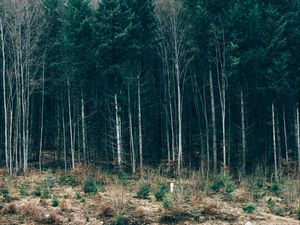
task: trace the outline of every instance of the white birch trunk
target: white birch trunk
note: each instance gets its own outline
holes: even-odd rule
[[[71,99],[70,94],[71,96],[70,89],[70,84],[68,79],[67,83],[68,89],[68,103],[69,119],[69,126],[70,138],[71,152],[72,168],[73,170],[75,167],[75,154],[73,138],[73,125],[72,120],[71,103]]]
[[[138,85],[137,83],[138,89],[138,122],[139,140],[139,149],[140,167],[141,176],[143,179],[143,145],[142,128],[142,120],[141,103],[141,97],[140,80],[140,75],[138,75]]]
[[[288,149],[288,145],[287,134],[286,119],[285,111],[285,107],[283,107],[283,120],[284,132],[285,148],[285,155],[287,164],[289,162]]]
[[[115,95],[115,112],[116,134],[117,154],[117,158],[118,166],[121,167],[122,159],[122,154],[121,137],[121,121],[119,113],[118,97],[116,93]]]
[[[277,161],[277,156],[276,139],[276,135],[275,118],[275,113],[274,104],[272,101],[272,125],[273,147],[274,164],[275,174],[275,178],[277,182],[278,178],[278,174]]]
[[[212,72],[210,68],[209,73],[210,91],[211,104],[212,118],[212,129],[213,153],[213,172],[216,173],[217,171],[217,146],[216,129],[216,121],[215,104],[214,90],[213,85]]]
[[[8,115],[6,98],[6,57],[5,52],[4,33],[3,22],[1,18],[0,19],[0,23],[1,41],[2,59],[2,80],[3,96],[4,114],[4,123],[5,147],[5,153],[6,167],[8,170],[9,166],[8,149]],[[11,175],[11,170],[9,170],[9,171]]]
[[[131,109],[131,105],[130,88],[128,84],[128,111],[129,127],[130,143],[131,158],[132,168],[132,173],[134,174],[136,171],[136,161],[134,143],[133,129],[132,120]]]
[[[39,170],[41,173],[42,169],[42,154],[43,138],[44,121],[44,90],[45,92],[44,88],[45,84],[44,85],[45,79],[45,68],[44,61],[43,61],[42,78],[42,103],[41,108],[42,106],[41,113],[41,121],[40,134],[39,157]]]
[[[245,118],[244,100],[244,96],[242,88],[240,91],[240,96],[241,114],[241,122],[242,140],[242,170],[244,176],[246,173],[246,153],[247,149],[246,138]]]
[[[84,101],[83,92],[81,89],[81,119],[82,125],[81,123],[82,131],[82,139],[83,151],[84,163],[86,166],[87,162],[87,155],[86,151],[87,153],[86,137],[86,133],[85,116],[85,108]]]
[[[299,107],[297,104],[296,111],[296,130],[295,128],[296,132],[296,139],[298,154],[298,175],[300,178],[300,118],[299,111]]]

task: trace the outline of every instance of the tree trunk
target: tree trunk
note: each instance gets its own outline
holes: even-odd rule
[[[45,58],[43,62],[42,75],[42,93],[41,114],[41,122],[40,133],[40,137],[39,154],[39,170],[41,173],[42,169],[42,154],[43,138],[44,120],[44,95],[45,95],[44,91],[45,81],[45,67],[44,62],[45,64]]]
[[[119,168],[121,167],[122,159],[122,154],[121,137],[121,120],[119,112],[118,97],[116,93],[115,95],[115,114],[116,132],[117,150],[117,160]]]
[[[300,178],[300,118],[299,111],[299,107],[297,104],[296,111],[296,122],[295,127],[296,127],[295,131],[296,133],[295,137],[296,135],[296,139],[298,154],[298,175]]]
[[[82,139],[83,153],[84,161],[84,165],[87,165],[87,158],[86,153],[87,149],[86,140],[86,133],[85,116],[85,107],[84,103],[83,90],[81,90],[81,119],[82,125],[81,123],[82,129]]]
[[[139,139],[139,150],[140,166],[141,178],[143,178],[143,145],[142,128],[142,120],[141,103],[141,97],[140,80],[140,75],[138,75],[138,83],[137,81],[138,89],[138,121]]]
[[[4,126],[5,144],[4,149],[5,147],[5,152],[6,168],[9,169],[8,146],[8,115],[6,97],[6,57],[5,52],[4,33],[3,22],[1,18],[0,19],[0,23],[1,41],[2,59],[2,78],[3,96],[4,114]],[[10,175],[12,171],[10,169],[9,171]]]
[[[64,169],[66,173],[67,167],[67,160],[66,143],[66,133],[65,118],[65,114],[64,105],[63,96],[61,93],[61,106],[62,120],[63,136],[63,146],[64,162]]]
[[[136,164],[135,153],[134,142],[133,129],[132,118],[131,109],[131,105],[130,88],[128,84],[128,111],[129,127],[130,143],[131,160],[132,166],[132,173],[134,174],[136,171]]]
[[[275,113],[274,104],[272,101],[272,126],[273,142],[273,152],[274,160],[275,178],[277,182],[278,178],[278,174],[277,161],[277,156],[276,139],[276,134],[275,117]]]
[[[244,100],[244,96],[243,89],[241,89],[240,92],[240,96],[241,114],[241,122],[242,140],[242,172],[244,176],[246,173],[246,154],[247,150],[246,135],[245,118]]]
[[[212,117],[212,131],[213,151],[213,171],[216,175],[217,169],[217,144],[216,127],[216,120],[215,105],[214,90],[213,85],[212,72],[210,68],[209,72],[210,90],[211,105]]]
[[[285,111],[285,107],[283,105],[283,119],[284,133],[285,149],[285,155],[287,164],[289,162],[288,151],[288,145],[287,134],[286,119]]]
[[[71,101],[70,84],[68,79],[67,83],[68,89],[68,104],[69,120],[69,126],[70,138],[71,154],[72,165],[72,169],[75,169],[75,154],[73,138],[73,127],[72,116],[71,105]]]

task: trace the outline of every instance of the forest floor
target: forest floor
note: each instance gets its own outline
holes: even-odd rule
[[[229,224],[244,225],[247,221],[251,221],[253,225],[299,225],[300,221],[296,219],[299,214],[299,202],[293,194],[292,187],[288,193],[289,197],[279,194],[277,187],[270,186],[271,191],[267,191],[268,185],[253,183],[259,187],[250,190],[246,182],[232,183],[228,178],[207,182],[191,176],[187,179],[173,179],[146,173],[143,181],[137,178],[121,173],[115,175],[89,170],[77,169],[65,174],[60,171],[49,171],[40,173],[36,171],[29,172],[26,176],[6,176],[4,170],[0,170],[0,224],[71,224],[75,225],[88,224],[92,225],[109,224],[113,225],[172,224],[186,224],[225,225]],[[170,183],[174,183],[174,190],[172,194],[168,188]]]

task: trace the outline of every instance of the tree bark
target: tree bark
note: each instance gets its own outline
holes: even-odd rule
[[[87,152],[86,154],[87,150],[86,137],[86,133],[85,116],[85,108],[84,101],[83,90],[81,90],[81,119],[82,125],[81,123],[82,131],[82,139],[83,153],[84,161],[84,165],[87,165]]]
[[[217,145],[216,128],[216,121],[215,104],[214,90],[213,85],[212,72],[210,68],[209,73],[210,92],[211,103],[212,119],[212,131],[213,151],[213,171],[216,175],[217,169]]]
[[[273,149],[274,165],[274,169],[276,182],[278,179],[278,175],[277,160],[277,156],[276,139],[276,134],[275,117],[275,113],[274,104],[272,101],[272,126],[273,142]]]
[[[244,97],[243,89],[241,89],[240,92],[240,96],[241,114],[241,122],[242,140],[242,172],[244,176],[246,173],[246,154],[247,150],[246,133],[245,120]]]
[[[121,167],[122,161],[122,154],[121,137],[121,120],[120,116],[119,111],[118,97],[116,93],[115,96],[115,113],[116,133],[117,151],[117,160],[119,168]]]
[[[72,165],[72,169],[75,169],[75,154],[73,138],[73,128],[72,115],[71,102],[70,83],[68,79],[67,83],[68,93],[68,104],[69,120],[69,126],[70,138],[71,154]]]
[[[138,89],[138,121],[139,139],[139,150],[140,166],[141,178],[143,178],[143,144],[142,127],[142,120],[141,103],[141,93],[140,80],[140,76],[139,74],[137,79],[138,79],[137,83]]]

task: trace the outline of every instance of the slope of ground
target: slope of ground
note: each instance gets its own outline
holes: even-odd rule
[[[119,175],[103,174],[98,171],[86,171],[79,169],[66,174],[59,171],[38,173],[33,171],[25,176],[12,177],[4,175],[3,170],[0,186],[0,224],[70,224],[75,225],[88,224],[92,225],[109,224],[113,225],[140,224],[186,224],[225,225],[230,224],[243,225],[249,220],[255,225],[299,225],[300,221],[296,219],[295,212],[297,201],[286,204],[282,198],[266,194],[254,203],[254,212],[246,213],[251,207],[253,193],[234,187],[232,191],[228,191],[228,186],[222,189],[213,191],[203,188],[203,184],[196,179],[180,179],[176,180],[155,176],[149,176],[143,181],[123,174]],[[154,196],[162,186],[167,187],[170,182],[174,183],[174,192],[170,194],[170,189],[163,192],[164,197],[158,201]],[[146,192],[145,199],[137,197],[137,192],[148,184],[151,184],[149,196]],[[87,179],[87,174],[94,178],[90,180],[91,186],[86,187],[84,183]],[[97,187],[97,192],[87,193],[89,187]]]

